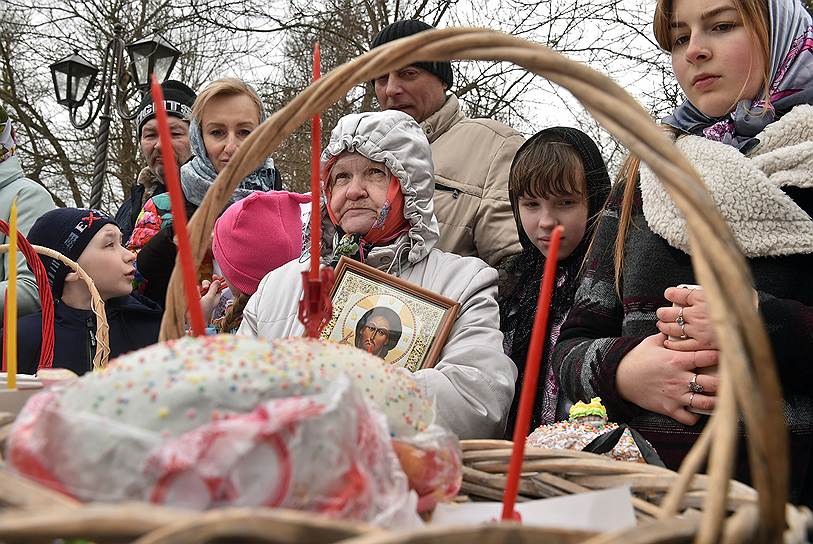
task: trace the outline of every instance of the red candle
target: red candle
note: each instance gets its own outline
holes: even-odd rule
[[[556,269],[561,235],[564,229],[558,225],[553,231],[550,248],[546,260],[527,358],[513,438],[513,448],[503,500],[502,520],[519,520],[514,510],[524,454],[525,444],[529,429],[532,411],[536,395],[540,364],[546,337],[547,324]]]
[[[320,209],[321,199],[320,176],[320,116],[318,112],[312,119],[311,140],[311,194],[312,198],[311,215],[310,265],[309,269],[302,272],[303,286],[303,294],[300,304],[298,316],[304,326],[306,337],[316,338],[320,335],[321,329],[332,312],[332,303],[329,295],[333,281],[333,270],[329,267],[320,271],[321,230],[321,218]],[[320,78],[320,50],[318,41],[314,47],[314,56],[313,75],[314,81]]]
[[[176,235],[183,280],[191,322],[193,336],[200,336],[205,335],[205,324],[200,303],[200,296],[198,291],[197,274],[193,261],[187,226],[186,209],[178,174],[178,167],[175,158],[167,116],[163,100],[163,92],[155,74],[151,74],[151,87],[159,133],[166,184],[170,195],[170,199],[174,230]]]
[[[312,118],[311,137],[311,194],[312,198],[311,217],[310,280],[315,281],[319,279],[321,235],[320,193],[320,141],[321,125],[320,114],[318,113]],[[320,49],[319,42],[315,43],[313,57],[313,81],[319,80],[320,75]]]

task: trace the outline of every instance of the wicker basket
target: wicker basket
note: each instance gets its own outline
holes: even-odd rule
[[[780,542],[786,525],[786,500],[788,489],[788,446],[782,410],[782,396],[766,331],[748,295],[752,279],[731,233],[693,167],[631,96],[607,77],[582,64],[570,60],[541,45],[501,33],[482,29],[455,28],[425,32],[375,49],[334,70],[311,85],[252,133],[211,187],[190,224],[190,236],[196,265],[200,263],[209,241],[214,222],[240,181],[275,151],[282,139],[320,110],[330,106],[354,86],[386,72],[421,61],[459,59],[511,61],[568,89],[606,129],[651,168],[687,219],[694,270],[710,301],[710,310],[720,344],[721,380],[717,408],[664,501],[658,523],[665,526],[680,523],[675,517],[702,464],[708,457],[709,475],[706,481],[702,515],[696,527],[696,542],[718,542],[731,519],[726,516],[731,475],[736,454],[737,424],[740,413],[750,437],[748,444],[754,485],[758,493],[750,536],[761,542]],[[186,306],[177,266],[171,278],[161,339],[181,337]]]
[[[201,263],[215,220],[239,182],[276,149],[281,141],[315,113],[329,107],[356,84],[418,61],[460,59],[511,61],[568,89],[597,120],[653,170],[687,219],[695,271],[709,298],[713,321],[721,347],[721,381],[717,410],[678,474],[650,467],[610,461],[605,458],[572,452],[528,451],[521,491],[523,496],[570,493],[622,483],[631,484],[637,495],[635,505],[642,522],[635,529],[618,534],[592,536],[569,531],[547,531],[509,524],[457,530],[430,530],[402,535],[365,535],[355,542],[469,542],[475,539],[491,542],[684,542],[782,542],[786,524],[798,529],[803,512],[786,505],[788,483],[787,442],[782,411],[782,396],[766,331],[749,297],[751,277],[731,234],[693,168],[652,121],[646,112],[612,80],[543,46],[490,30],[457,28],[427,32],[380,47],[336,69],[314,83],[252,133],[214,183],[189,225],[195,263]],[[500,496],[509,448],[506,443],[466,442],[466,492],[491,497]],[[161,336],[163,340],[181,337],[184,330],[185,303],[180,272],[176,267],[171,279]],[[749,450],[756,492],[730,480],[736,451],[737,423],[740,414],[750,435]],[[176,539],[172,542],[206,542],[205,520],[218,517],[216,512],[198,516],[186,529],[189,540]],[[0,518],[0,540],[9,538],[13,520],[24,525],[33,518],[18,515]],[[708,457],[709,476],[695,475]],[[300,542],[313,541],[312,535],[302,533]],[[269,514],[256,512],[257,522]]]
[[[465,544],[476,541],[480,544],[526,543],[565,544],[622,544],[689,543],[695,541],[699,533],[701,514],[711,480],[705,475],[694,475],[678,507],[679,518],[664,507],[663,498],[680,479],[680,475],[668,469],[646,464],[617,461],[607,457],[579,451],[530,448],[526,450],[518,501],[574,494],[624,485],[629,486],[633,496],[632,503],[636,513],[637,525],[625,531],[599,535],[571,530],[525,526],[509,523],[475,527],[439,527],[399,534],[368,534],[346,541],[342,544]],[[512,447],[512,442],[498,440],[467,440],[461,442],[464,453],[463,493],[469,498],[502,500]],[[757,530],[757,492],[742,483],[731,481],[727,497],[726,512],[729,516],[717,541],[727,543],[762,542],[755,537]],[[810,511],[788,506],[784,542],[806,542],[812,518]]]
[[[84,505],[16,476],[5,470],[0,470],[0,495],[5,509],[0,510],[0,541],[7,543],[51,542],[57,539],[88,539],[96,543],[181,544],[216,542],[266,543],[270,544],[333,543],[368,533],[377,535],[380,531],[361,524],[329,520],[301,512],[255,508],[225,508],[204,513],[143,503],[103,504]]]
[[[514,544],[580,544],[586,542],[592,535],[587,533],[557,529],[545,529],[520,525],[512,523],[503,523],[480,527],[434,528],[430,527],[426,529],[397,535],[391,534],[370,534],[344,541],[343,544],[501,544],[507,543]]]

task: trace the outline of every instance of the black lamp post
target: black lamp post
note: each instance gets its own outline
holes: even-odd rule
[[[99,69],[76,52],[50,65],[58,103],[69,108],[71,125],[79,129],[86,129],[99,117],[100,123],[95,150],[93,179],[89,207],[100,208],[106,166],[111,112],[111,106],[114,101],[118,115],[124,119],[133,119],[137,113],[126,105],[129,99],[149,91],[149,75],[154,72],[162,83],[168,78],[180,55],[179,51],[158,33],[126,45],[121,37],[122,25],[116,25],[113,38],[107,44],[99,83],[94,98],[87,99],[96,84]],[[89,111],[86,118],[80,121],[78,112],[87,101]],[[125,50],[129,57],[129,63],[124,55]]]

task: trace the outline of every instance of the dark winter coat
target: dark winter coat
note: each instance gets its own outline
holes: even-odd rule
[[[162,312],[159,306],[147,299],[138,295],[129,295],[108,300],[105,307],[109,328],[110,358],[156,343],[158,339]],[[80,375],[92,369],[92,361],[96,347],[96,318],[92,311],[72,308],[58,300],[55,306],[55,339],[53,367],[69,369]],[[18,322],[18,358],[20,373],[35,374],[40,359],[41,341],[41,312],[22,317]]]
[[[666,288],[683,283],[697,283],[689,256],[668,244],[650,229],[643,214],[640,188],[636,191],[631,223],[625,244],[623,279],[620,298],[614,286],[615,274],[612,249],[617,233],[623,188],[619,184],[614,189],[598,226],[593,246],[587,257],[585,274],[554,350],[554,360],[564,393],[574,400],[583,400],[600,395],[612,421],[629,423],[650,441],[669,468],[676,470],[703,429],[708,418],[703,418],[696,426],[686,426],[666,416],[647,411],[622,399],[615,383],[616,371],[623,357],[648,336],[657,333],[655,311],[670,304],[663,295]],[[772,343],[786,400],[785,413],[791,448],[792,500],[810,503],[813,499],[813,472],[810,465],[813,448],[813,373],[809,358],[813,347],[813,283],[809,280],[813,266],[813,253],[786,256],[749,258],[748,262],[759,297],[759,307]],[[786,191],[806,213],[813,216],[813,190],[799,189]],[[736,478],[750,482],[744,446],[740,444]]]

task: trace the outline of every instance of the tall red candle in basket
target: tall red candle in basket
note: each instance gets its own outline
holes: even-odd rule
[[[177,239],[178,251],[182,272],[183,284],[188,306],[193,336],[205,336],[205,323],[200,303],[197,279],[197,272],[194,265],[188,233],[186,211],[184,200],[178,173],[178,169],[173,149],[168,120],[163,100],[163,92],[155,74],[151,74],[151,89],[158,126],[166,184],[170,195],[170,200],[173,219],[173,226]]]
[[[311,230],[310,279],[314,281],[319,279],[321,239],[321,219],[320,208],[321,198],[320,179],[321,123],[320,114],[318,113],[312,118],[311,137]],[[313,81],[319,80],[321,68],[319,42],[315,43],[313,57]]]
[[[524,456],[525,442],[528,434],[533,407],[536,395],[539,372],[546,336],[547,325],[557,264],[558,253],[563,227],[557,225],[552,234],[550,249],[547,255],[543,275],[525,368],[513,438],[513,448],[503,501],[502,520],[516,520],[514,508],[518,491],[519,481]]]

